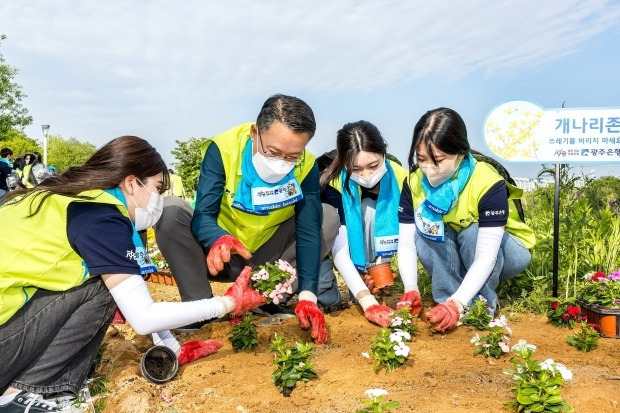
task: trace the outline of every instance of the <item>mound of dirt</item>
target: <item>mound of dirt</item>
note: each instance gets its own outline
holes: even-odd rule
[[[424,322],[418,321],[421,330],[410,345],[412,351],[406,365],[392,372],[373,372],[372,361],[363,357],[361,352],[368,352],[378,327],[366,321],[358,307],[351,308],[325,315],[330,336],[328,345],[315,346],[313,362],[319,377],[307,383],[298,384],[289,398],[282,396],[271,381],[273,355],[269,351],[269,342],[276,333],[290,340],[311,341],[309,332],[301,330],[296,319],[288,319],[279,324],[259,327],[259,348],[253,353],[235,353],[226,336],[232,325],[227,322],[208,324],[196,333],[178,336],[179,341],[215,339],[224,343],[218,353],[180,368],[174,380],[162,385],[151,384],[139,374],[139,364],[142,354],[152,345],[150,338],[137,335],[128,326],[111,326],[105,338],[103,356],[98,372],[107,376],[110,391],[105,412],[130,412],[353,412],[362,406],[364,391],[370,388],[382,388],[390,392],[386,399],[400,401],[399,412],[495,412],[508,411],[502,405],[513,397],[510,388],[513,379],[503,373],[503,369],[512,367],[508,357],[487,360],[481,357],[473,357],[473,347],[469,340],[476,332],[471,328],[462,326],[447,334],[432,334]],[[580,353],[564,341],[571,331],[554,328],[542,317],[523,314],[507,314],[511,320],[514,344],[520,338],[537,345],[536,358],[540,360],[551,358],[566,365],[574,374],[574,379],[565,385],[564,398],[579,412],[618,412],[620,400],[620,340],[600,339],[598,348],[589,353]],[[178,299],[175,287],[152,285],[151,289],[156,299]]]

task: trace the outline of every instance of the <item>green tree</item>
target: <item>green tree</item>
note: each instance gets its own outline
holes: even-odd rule
[[[200,168],[203,158],[201,148],[202,144],[207,141],[207,138],[198,138],[192,137],[185,141],[176,140],[176,147],[171,151],[177,161],[173,163],[176,173],[181,176],[184,186],[188,192],[196,190],[198,181],[200,174]]]
[[[12,150],[14,154],[14,158],[22,157],[25,153],[31,153],[36,151],[42,153],[43,151],[36,140],[29,138],[26,134],[21,131],[13,129],[10,129],[0,137],[0,147],[6,147]]]
[[[0,52],[0,138],[13,129],[21,130],[32,123],[32,117],[28,114],[28,110],[21,105],[21,100],[27,96],[22,91],[22,87],[14,82],[14,78],[18,72],[18,69],[6,63],[3,55]],[[0,35],[0,47],[2,41],[6,39],[6,35]]]
[[[97,149],[91,142],[82,142],[74,138],[64,139],[58,135],[51,135],[48,140],[48,165],[54,166],[58,172],[62,172],[70,167],[82,165]]]

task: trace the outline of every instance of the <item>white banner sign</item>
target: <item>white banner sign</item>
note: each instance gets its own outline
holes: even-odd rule
[[[620,162],[620,108],[552,109],[546,110],[529,101],[510,101],[497,107],[490,112],[484,123],[484,136],[487,145],[492,152],[506,161],[541,163],[603,163]]]

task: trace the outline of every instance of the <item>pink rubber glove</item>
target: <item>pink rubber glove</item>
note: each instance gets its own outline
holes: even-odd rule
[[[224,235],[217,239],[208,252],[206,260],[209,272],[214,276],[224,269],[224,263],[230,262],[231,254],[237,254],[246,259],[250,259],[252,255],[239,240],[230,235]]]
[[[411,309],[410,312],[413,315],[417,315],[421,312],[422,306],[422,300],[419,291],[414,290],[405,293],[402,295],[397,304],[397,309],[399,310],[404,307],[408,307]]]
[[[460,317],[460,313],[458,308],[454,301],[447,301],[437,305],[430,311],[426,313],[426,315],[431,323],[436,324],[435,330],[443,332],[452,327],[456,326]]]
[[[235,303],[235,309],[230,314],[236,315],[245,313],[252,309],[265,303],[265,297],[255,290],[251,289],[248,285],[251,275],[252,267],[246,266],[238,277],[233,285],[228,289],[224,295],[233,299]]]
[[[326,330],[324,316],[319,309],[317,305],[311,301],[305,300],[300,300],[295,308],[295,312],[299,320],[301,328],[305,330],[312,326],[311,335],[315,343],[320,344],[327,343],[328,337],[327,328]]]
[[[223,346],[221,342],[214,340],[207,340],[205,341],[192,341],[184,343],[181,347],[181,353],[178,358],[179,365],[183,365],[205,357],[215,353]]]
[[[395,311],[388,306],[376,304],[368,307],[364,312],[365,317],[370,321],[382,327],[389,327],[391,320],[389,316]]]

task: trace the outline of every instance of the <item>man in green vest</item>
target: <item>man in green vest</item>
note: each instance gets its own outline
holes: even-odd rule
[[[297,267],[299,300],[295,312],[303,329],[312,328],[312,336],[317,343],[325,343],[327,339],[324,317],[317,305],[328,306],[339,303],[340,299],[331,264],[320,262],[330,251],[338,229],[339,218],[334,208],[320,203],[319,174],[314,155],[305,148],[315,132],[316,126],[312,110],[304,101],[292,96],[274,95],[265,102],[255,123],[246,123],[228,130],[207,141],[203,148],[204,157],[201,168],[194,211],[178,197],[165,197],[164,212],[155,228],[158,246],[169,264],[174,275],[183,301],[190,301],[212,297],[209,279],[230,282],[236,278],[245,265],[255,266],[282,259]],[[261,308],[265,313],[281,315],[292,312],[285,306],[272,304]],[[201,327],[193,324],[187,330]]]

